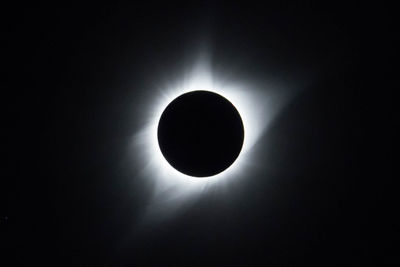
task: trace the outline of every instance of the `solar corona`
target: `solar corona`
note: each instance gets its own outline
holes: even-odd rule
[[[188,205],[198,197],[209,192],[224,192],[228,187],[233,186],[246,177],[249,172],[256,171],[258,151],[256,146],[276,111],[277,97],[261,90],[261,86],[256,82],[240,79],[240,77],[227,77],[222,73],[214,71],[207,60],[199,60],[173,80],[168,77],[164,80],[160,79],[148,92],[147,96],[139,100],[145,107],[140,128],[133,137],[130,150],[134,158],[139,176],[144,182],[148,183],[151,192],[145,218],[155,219],[170,215]]]

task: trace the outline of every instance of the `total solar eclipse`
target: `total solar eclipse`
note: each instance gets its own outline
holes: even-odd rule
[[[242,148],[244,137],[244,128],[242,120],[239,113],[233,105],[227,99],[220,95],[209,91],[193,91],[181,95],[172,101],[163,112],[159,121],[157,134],[159,146],[162,153],[165,158],[171,166],[180,172],[190,176],[199,177],[206,177],[215,175],[224,171],[236,160],[239,155]]]

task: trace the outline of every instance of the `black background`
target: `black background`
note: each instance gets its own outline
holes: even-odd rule
[[[47,5],[5,6],[1,8],[2,75],[1,86],[3,117],[2,124],[4,164],[1,181],[1,260],[7,266],[35,263],[51,263],[55,265],[182,265],[266,265],[295,265],[303,263],[352,265],[362,262],[392,263],[390,258],[382,256],[390,251],[392,237],[386,235],[377,248],[372,245],[378,231],[372,225],[376,193],[369,191],[365,157],[368,127],[364,124],[370,105],[366,104],[365,95],[372,91],[379,97],[386,93],[372,83],[371,69],[380,69],[374,75],[385,73],[386,61],[394,47],[391,41],[393,24],[388,7],[366,6],[360,3],[314,5],[307,2],[260,5],[223,3],[159,4],[154,2],[145,5],[131,4],[56,6]],[[158,224],[142,226],[139,230],[134,227],[150,194],[150,188],[121,166],[128,141],[143,126],[142,103],[134,102],[154,85],[155,73],[179,77],[186,56],[196,52],[205,43],[212,47],[213,61],[223,67],[236,66],[244,77],[304,77],[308,80],[307,87],[283,108],[257,145],[257,154],[268,148],[267,166],[252,170],[240,184],[224,195],[208,192],[182,214]],[[367,117],[375,122],[377,117]]]

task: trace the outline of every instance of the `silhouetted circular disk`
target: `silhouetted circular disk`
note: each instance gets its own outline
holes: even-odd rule
[[[205,177],[217,174],[228,168],[237,158],[242,148],[244,137],[244,128],[240,115],[234,106],[225,98],[215,93],[207,91],[193,91],[179,96],[168,105],[161,116],[158,127],[158,140],[161,151],[167,161],[177,170],[188,175],[198,177]]]

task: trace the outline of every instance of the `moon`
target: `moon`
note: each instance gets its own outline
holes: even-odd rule
[[[240,154],[243,144],[245,132],[241,116],[233,104],[229,100],[214,92],[197,90],[183,94],[174,99],[165,109],[160,118],[158,126],[157,133],[159,147],[166,161],[174,168],[180,172],[187,175],[200,178],[212,176],[222,172],[231,166]]]

